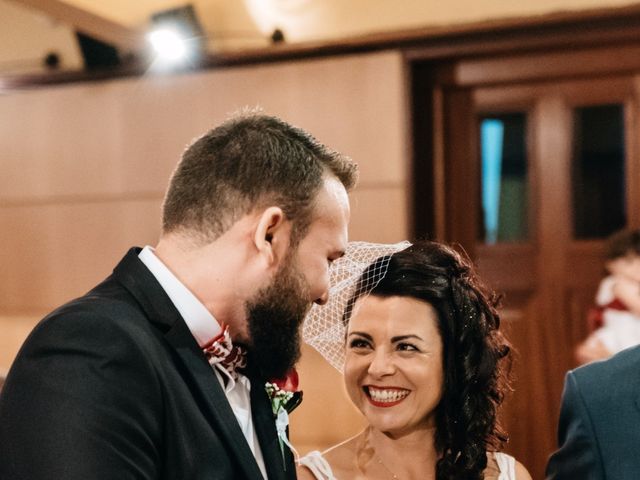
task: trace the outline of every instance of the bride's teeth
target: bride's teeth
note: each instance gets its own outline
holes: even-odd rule
[[[377,402],[394,402],[403,399],[410,393],[405,390],[382,390],[369,388],[369,393],[372,399]]]

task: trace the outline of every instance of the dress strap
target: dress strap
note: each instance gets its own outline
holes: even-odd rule
[[[495,452],[494,457],[499,467],[500,473],[498,480],[516,480],[515,471],[515,464],[516,466],[515,458],[511,456],[501,452]]]
[[[310,470],[317,480],[337,480],[333,474],[332,470],[328,462],[327,462],[319,451],[312,451],[298,460],[298,464],[307,468]]]

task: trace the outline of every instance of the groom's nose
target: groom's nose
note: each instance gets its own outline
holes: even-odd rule
[[[319,305],[323,305],[327,303],[329,297],[329,293],[328,290],[325,290],[323,294],[313,302]]]

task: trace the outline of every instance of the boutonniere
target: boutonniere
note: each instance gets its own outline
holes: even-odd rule
[[[284,464],[284,444],[297,456],[297,452],[287,438],[287,428],[289,424],[288,414],[292,412],[301,402],[303,392],[298,389],[299,379],[296,369],[291,369],[284,378],[271,380],[265,384],[265,390],[271,402],[272,411],[275,419],[279,442]]]

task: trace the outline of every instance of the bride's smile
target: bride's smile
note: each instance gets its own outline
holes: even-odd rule
[[[368,397],[372,405],[382,407],[390,407],[398,404],[406,398],[411,392],[410,390],[396,387],[379,387],[371,385],[363,387],[363,390]]]

